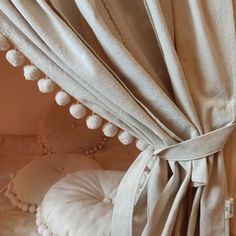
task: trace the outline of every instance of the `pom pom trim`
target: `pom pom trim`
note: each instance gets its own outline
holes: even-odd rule
[[[13,191],[13,182],[11,181],[8,185],[6,190],[4,194],[9,200],[11,204],[15,207],[19,209],[23,212],[35,213],[37,208],[37,204],[34,204],[21,201]]]
[[[68,104],[70,101],[70,97],[67,93],[63,91],[60,91],[56,93],[55,99],[56,103],[60,106],[64,106]]]
[[[36,221],[37,229],[38,233],[43,236],[47,235],[48,236],[58,236],[58,234],[54,232],[53,231],[46,223],[46,222],[42,215],[42,208],[40,205],[37,209],[36,217]]]
[[[118,135],[118,138],[122,144],[127,145],[131,144],[133,142],[134,138],[132,135],[131,135],[126,131],[120,131]]]
[[[7,61],[14,67],[16,67],[20,66],[24,63],[26,59],[24,55],[19,51],[15,49],[11,49],[7,51],[6,56]]]
[[[4,36],[4,35],[0,33],[0,51],[7,51],[10,47],[10,43],[6,36]]]
[[[36,66],[31,64],[32,65],[27,65],[23,68],[24,72],[24,76],[26,80],[32,80],[30,81],[38,80],[38,84],[39,92],[45,93],[49,93],[53,92],[55,88],[55,84],[52,80],[48,78],[44,78],[38,79],[40,75],[40,70]],[[10,42],[7,37],[6,37],[0,33],[0,51],[8,50],[5,56],[9,63],[16,67],[21,65],[25,62],[26,58],[19,50],[13,49],[7,50],[10,48]],[[86,115],[87,109],[84,105],[77,102],[77,103],[71,105],[69,109],[70,114],[77,119],[81,119]],[[88,116],[86,120],[87,127],[90,129],[95,129],[99,128],[102,124],[102,118],[95,114],[91,114],[93,115]],[[108,137],[113,137],[117,135],[118,129],[114,124],[108,122],[104,124],[102,129],[105,136]],[[56,103],[61,106],[67,105],[70,101],[70,95],[63,91],[59,91],[55,97]],[[118,138],[122,144],[127,145],[133,142],[134,137],[126,131],[119,131]],[[90,155],[103,148],[102,142],[104,142],[104,140],[97,145],[88,149],[83,151],[83,155]],[[149,145],[138,139],[135,142],[136,147],[141,151],[145,150]],[[47,149],[38,135],[38,141],[42,149],[44,154],[49,154],[53,153],[53,149]]]
[[[38,87],[40,92],[45,93],[50,93],[54,91],[55,87],[55,83],[50,79],[46,77],[47,78],[42,78],[39,80],[38,81]]]
[[[87,108],[82,104],[78,103],[75,103],[71,105],[69,109],[69,112],[74,118],[79,119],[83,118],[85,116],[87,112]]]
[[[109,122],[108,122],[104,124],[102,129],[105,136],[109,137],[113,137],[116,136],[116,135],[118,131],[117,125],[116,127],[114,124],[113,124]]]
[[[40,70],[34,65],[25,65],[23,69],[24,76],[26,80],[33,81],[37,80],[38,79],[39,79],[40,74]]]
[[[86,124],[89,129],[98,129],[102,124],[102,118],[99,116],[95,114],[91,114],[93,115],[88,116],[86,120]]]

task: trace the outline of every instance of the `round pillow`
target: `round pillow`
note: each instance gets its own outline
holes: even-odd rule
[[[93,130],[89,130],[86,126],[86,117],[78,120],[73,117],[69,114],[68,107],[62,107],[55,104],[44,117],[41,121],[39,127],[39,135],[38,137],[40,145],[44,150],[47,150],[47,153],[81,153],[90,148],[99,145],[103,140],[104,135],[100,129]]]
[[[12,176],[12,179],[8,185],[5,194],[9,199],[12,204],[20,209],[25,212],[30,211],[28,212],[34,213],[37,207],[41,202],[45,194],[52,185],[54,183],[67,174],[80,170],[91,169],[101,169],[100,165],[92,159],[78,154],[55,154],[51,155],[47,155],[36,159],[32,161],[24,167],[17,172],[15,176]]]
[[[56,235],[60,236],[77,235],[89,236],[93,235],[102,236],[108,236],[111,232],[111,225],[113,206],[119,184],[125,172],[115,171],[93,170],[87,171],[79,171],[68,175],[60,180],[51,187],[45,196],[40,206],[38,207],[36,217],[36,223],[38,227],[38,233],[42,235]]]

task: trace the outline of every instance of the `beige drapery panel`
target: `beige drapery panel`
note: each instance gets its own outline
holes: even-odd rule
[[[222,150],[224,145],[234,128],[235,116],[236,74],[235,13],[233,0],[183,0],[177,1],[147,0],[143,1],[131,0],[80,0],[72,1],[54,0],[48,1],[10,0],[0,0],[0,31],[8,37],[23,54],[68,93],[98,114],[151,145],[140,155],[128,171],[119,188],[114,209],[112,227],[112,235],[228,235],[228,221],[224,215],[225,199],[230,197],[228,193],[224,157]]]

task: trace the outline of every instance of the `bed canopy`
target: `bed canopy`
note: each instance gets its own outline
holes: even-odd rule
[[[189,0],[177,1],[147,0],[141,1],[129,0],[77,0],[73,1],[55,0],[39,0],[35,1],[21,0],[0,0],[0,42],[2,49],[7,49],[6,59],[15,66],[25,63],[33,70],[39,69],[46,76],[37,82],[41,92],[52,92],[55,82],[62,90],[56,94],[56,101],[63,106],[70,100],[78,101],[68,108],[73,116],[79,116],[85,107],[91,110],[90,120],[87,125],[95,129],[100,123],[100,116],[107,121],[104,133],[115,136],[119,127],[118,138],[126,145],[135,139],[137,145],[142,151],[126,173],[119,186],[113,210],[111,234],[115,236],[150,235],[229,235],[229,219],[233,215],[228,210],[232,200],[232,189],[228,188],[234,181],[233,175],[227,180],[223,150],[224,145],[235,128],[236,67],[235,20],[236,8],[233,0]],[[32,73],[26,70],[25,74]]]

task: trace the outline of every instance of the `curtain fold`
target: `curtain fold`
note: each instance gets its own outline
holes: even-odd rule
[[[235,126],[236,50],[234,11],[233,1],[190,0],[172,1],[149,0],[141,1],[107,0],[76,0],[67,5],[61,0],[36,1],[20,0],[0,0],[0,31],[34,64],[64,90],[98,114],[140,139],[151,145],[140,154],[125,175],[119,187],[114,208],[111,233],[115,236],[144,235],[189,235],[229,235],[227,223],[224,214],[224,203],[228,196],[224,156],[222,150],[224,145]]]

